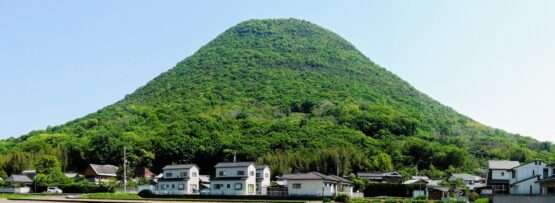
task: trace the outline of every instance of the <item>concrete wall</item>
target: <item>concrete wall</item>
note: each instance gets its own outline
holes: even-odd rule
[[[555,202],[555,196],[525,196],[505,195],[494,195],[493,198],[493,203],[551,203]]]
[[[492,175],[491,179],[494,180],[511,180],[512,178],[512,174],[511,170],[507,170],[493,169],[491,175]]]

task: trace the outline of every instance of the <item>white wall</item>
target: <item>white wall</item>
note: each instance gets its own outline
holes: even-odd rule
[[[510,188],[510,192],[511,194],[528,195],[528,194],[537,195],[541,194],[540,190],[540,186],[538,183],[534,183],[538,180],[535,178],[529,180],[516,184],[518,185],[514,185]],[[532,187],[532,193],[530,193],[530,187]]]
[[[253,164],[249,165],[251,166],[245,167],[234,167],[220,168],[216,168],[216,178],[211,181],[211,194],[218,195],[256,195],[256,170]],[[246,177],[246,179],[240,180],[242,179],[232,180],[218,180],[217,177]],[[237,175],[237,171],[244,171],[245,176]],[[238,191],[235,187],[236,184],[240,184],[243,186]],[[216,189],[217,184],[223,185],[220,189]],[[220,171],[224,171],[224,176],[220,176]],[[250,185],[252,185],[252,191],[248,190]],[[227,186],[229,183],[229,189]]]
[[[195,194],[199,194],[199,169],[196,167],[192,167],[189,169],[172,169],[164,170],[164,179],[160,180],[156,187],[156,193],[159,194],[178,195]],[[186,178],[181,180],[163,180],[169,178],[169,179],[176,178]],[[167,172],[172,173],[172,177],[166,177]]]
[[[270,186],[271,182],[271,173],[269,168],[267,167],[263,168],[265,169],[255,171],[258,175],[259,173],[261,177],[259,178],[257,178],[257,188],[256,186],[257,194],[260,195],[266,195],[267,193],[267,188]]]
[[[497,169],[493,169],[491,175],[492,175],[491,179],[494,180],[511,180],[512,178],[512,174],[511,170],[505,170]]]
[[[336,192],[337,188],[336,184],[326,183],[321,180],[287,180],[288,194],[294,196],[333,196]],[[300,184],[302,186],[299,188],[294,188],[295,183],[296,184]]]
[[[523,165],[514,169],[516,173],[515,174],[515,179],[510,182],[516,182],[520,180],[526,179],[536,175],[541,175],[543,179],[543,169],[547,167],[546,166],[545,163],[541,162],[534,162]],[[548,168],[548,177],[550,176],[552,171]]]

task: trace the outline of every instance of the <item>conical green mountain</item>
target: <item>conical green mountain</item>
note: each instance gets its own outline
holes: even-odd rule
[[[552,160],[554,146],[484,126],[460,114],[425,95],[392,73],[372,62],[347,41],[330,31],[309,22],[293,19],[249,20],[231,28],[168,71],[160,75],[122,100],[97,112],[63,125],[31,133],[20,138],[4,141],[3,150],[6,161],[17,151],[32,160],[25,164],[32,165],[37,156],[51,154],[59,156],[67,170],[79,170],[88,162],[120,164],[123,145],[127,147],[132,166],[148,166],[158,170],[166,164],[195,162],[205,170],[211,170],[211,165],[218,161],[229,160],[235,151],[239,160],[249,160],[269,164],[276,173],[313,170],[332,173],[339,168],[341,174],[366,170],[399,170],[408,174],[417,168],[434,176],[441,176],[443,171],[472,171],[483,165],[486,159],[513,159],[523,161],[534,159]],[[13,165],[4,167],[7,172],[16,171]]]

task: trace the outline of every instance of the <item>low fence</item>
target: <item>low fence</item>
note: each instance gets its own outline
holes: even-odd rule
[[[30,193],[31,189],[30,187],[1,187],[0,189],[0,193],[8,193],[23,194]]]

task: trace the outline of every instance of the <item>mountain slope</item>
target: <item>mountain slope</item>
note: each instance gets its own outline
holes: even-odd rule
[[[235,151],[241,160],[257,160],[271,165],[277,173],[293,171],[318,170],[333,173],[339,167],[341,173],[364,170],[387,170],[395,168],[409,174],[416,168],[435,174],[438,168],[453,171],[470,171],[482,165],[484,160],[489,158],[529,160],[538,158],[548,160],[553,158],[553,146],[484,126],[460,114],[425,95],[400,78],[369,60],[350,43],[333,33],[309,22],[293,19],[249,20],[229,29],[170,70],[160,75],[122,100],[97,112],[63,125],[31,133],[18,139],[5,141],[0,150],[8,161],[17,150],[30,160],[22,165],[32,165],[35,156],[42,154],[54,154],[63,160],[65,168],[77,170],[89,162],[119,164],[123,145],[130,149],[132,165],[151,166],[156,170],[168,163],[185,162],[197,162],[203,169],[210,170],[213,163],[229,158]],[[10,166],[2,166],[6,172],[18,171]]]

